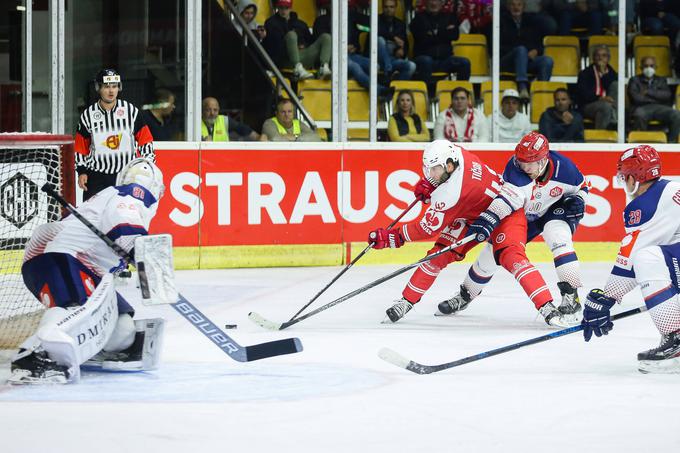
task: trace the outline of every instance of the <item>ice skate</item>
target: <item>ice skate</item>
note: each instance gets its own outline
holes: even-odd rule
[[[573,287],[567,282],[558,282],[557,284],[562,296],[562,300],[560,305],[558,308],[559,312],[564,315],[574,315],[580,312],[582,308],[580,302],[577,289]]]
[[[413,308],[413,304],[404,298],[399,299],[393,306],[386,310],[387,316],[392,323],[399,321],[407,313]],[[387,319],[383,322],[386,323]]]
[[[578,325],[581,322],[573,315],[563,314],[556,308],[552,302],[548,302],[538,309],[539,312],[543,317],[546,323],[551,326],[566,328]]]
[[[45,352],[41,351],[36,351],[27,355],[12,362],[11,367],[12,375],[8,378],[7,383],[14,385],[37,384],[66,384],[69,378],[68,367],[58,364],[49,358]]]
[[[83,364],[84,367],[97,368],[107,370],[119,370],[123,371],[128,370],[130,371],[143,369],[142,356],[145,332],[136,332],[134,341],[132,345],[123,351],[111,352],[102,350]]]
[[[641,373],[658,373],[671,374],[680,373],[680,330],[666,335],[662,335],[660,345],[656,348],[645,351],[638,354],[638,368]]]
[[[435,316],[446,316],[454,314],[467,308],[472,300],[471,296],[465,287],[461,284],[460,291],[450,299],[444,301],[438,304],[438,312],[435,313]]]

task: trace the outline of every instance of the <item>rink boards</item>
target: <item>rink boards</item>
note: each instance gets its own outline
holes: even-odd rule
[[[174,239],[176,265],[183,269],[201,268],[338,265],[348,262],[365,248],[368,231],[389,225],[412,201],[412,187],[421,177],[422,144],[376,143],[290,143],[246,142],[224,143],[158,142],[157,160],[164,173],[166,192],[151,228],[154,233],[171,233]],[[590,181],[591,189],[586,214],[575,236],[577,253],[582,261],[609,261],[614,258],[623,232],[621,214],[627,198],[615,177],[617,159],[628,144],[572,144],[552,147],[571,158]],[[409,263],[419,258],[431,247],[429,242],[408,244],[400,249],[367,254],[360,262],[364,264]],[[514,149],[511,145],[470,144],[466,147],[477,154],[494,170],[501,173]],[[664,175],[671,178],[680,174],[680,157],[677,145],[660,145],[656,148],[662,153]],[[548,261],[553,259],[543,243],[529,245],[530,257],[537,261]],[[425,208],[419,203],[403,217],[402,222],[411,222],[420,218]]]

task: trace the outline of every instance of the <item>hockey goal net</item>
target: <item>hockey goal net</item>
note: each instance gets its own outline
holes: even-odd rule
[[[36,227],[44,223],[58,221],[62,216],[62,210],[56,202],[40,190],[45,183],[53,185],[72,204],[75,200],[75,171],[72,136],[45,134],[0,134],[0,349],[14,349],[35,331],[45,308],[25,287],[21,274],[24,248]]]

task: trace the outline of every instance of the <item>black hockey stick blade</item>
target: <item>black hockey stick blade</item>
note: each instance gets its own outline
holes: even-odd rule
[[[417,374],[430,374],[452,368],[500,354],[531,345],[557,338],[583,330],[583,325],[578,325],[527,340],[480,353],[450,362],[434,365],[427,365],[416,362],[405,357],[389,348],[383,348],[379,350],[378,355],[381,359],[389,363]],[[610,316],[612,320],[620,319],[646,311],[646,306],[643,306]]]
[[[400,268],[393,272],[361,287],[320,307],[294,319],[281,323],[277,323],[266,319],[260,315],[254,312],[249,313],[248,318],[257,325],[269,330],[282,330],[288,327],[326,310],[368,290],[405,272],[443,254],[474,240],[474,236],[466,236],[466,237],[438,251],[404,267]]]
[[[275,356],[297,353],[302,351],[303,347],[301,341],[297,338],[286,338],[288,339],[277,340],[269,342],[248,346],[246,346],[246,354],[248,362]]]

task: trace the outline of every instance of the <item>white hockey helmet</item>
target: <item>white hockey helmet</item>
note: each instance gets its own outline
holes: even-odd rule
[[[427,144],[423,152],[423,175],[435,186],[439,184],[439,182],[432,179],[430,170],[435,167],[442,166],[446,174],[446,165],[449,160],[452,160],[454,164],[458,164],[462,159],[462,151],[459,146],[447,140],[439,139]]]
[[[138,184],[146,189],[159,201],[163,195],[165,188],[163,181],[163,175],[160,169],[150,160],[146,158],[138,158],[129,162],[118,174],[116,181],[117,186],[132,184]]]

